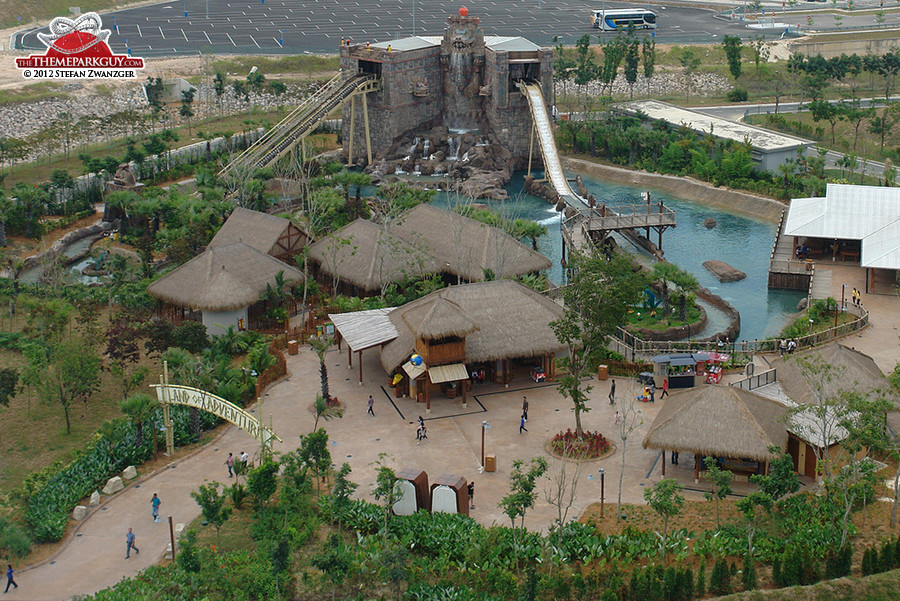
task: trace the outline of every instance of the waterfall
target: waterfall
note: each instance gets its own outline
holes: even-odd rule
[[[425,157],[429,156],[430,152],[430,140],[427,138],[425,138],[423,144],[423,148],[422,153],[423,157]]]
[[[449,147],[448,152],[448,160],[452,160],[456,161],[459,160],[459,146],[456,137],[448,137],[448,143]]]
[[[420,141],[420,137],[416,137],[414,142],[410,148],[409,148],[408,152],[410,156],[415,156],[415,153],[417,148]]]

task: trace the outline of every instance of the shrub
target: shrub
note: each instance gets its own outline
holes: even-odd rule
[[[0,549],[4,550],[4,555],[19,558],[26,556],[31,549],[32,543],[31,539],[26,531],[17,522],[8,521],[4,518],[0,518]]]
[[[240,483],[236,483],[228,489],[228,493],[233,505],[236,509],[240,509],[244,500],[248,494],[246,487]]]
[[[714,565],[710,579],[709,592],[716,595],[723,596],[731,593],[731,576],[729,567],[725,559],[718,559]]]
[[[608,451],[611,446],[610,442],[599,432],[583,431],[583,437],[579,439],[571,429],[567,429],[566,432],[561,432],[555,435],[550,444],[551,449],[554,453],[568,457],[583,458],[596,458]]]
[[[697,598],[702,598],[706,593],[706,565],[703,561],[698,568],[695,588],[694,592]]]
[[[202,322],[188,320],[183,322],[173,329],[171,336],[171,341],[173,345],[184,349],[193,354],[200,353],[209,346],[209,340],[206,327]]]
[[[743,589],[746,591],[754,590],[758,587],[757,574],[753,559],[748,554],[744,559],[742,578]]]
[[[727,93],[727,99],[731,102],[744,102],[748,100],[748,91],[745,89],[736,87]]]

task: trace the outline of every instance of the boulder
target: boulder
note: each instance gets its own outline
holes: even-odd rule
[[[746,278],[746,274],[722,261],[714,260],[703,262],[703,266],[716,276],[720,282],[729,282],[738,281]]]
[[[806,309],[808,305],[808,297],[804,297],[799,300],[797,307],[798,312],[802,311]]]
[[[133,465],[125,468],[122,473],[122,478],[125,480],[131,480],[137,477],[137,473],[136,469]]]
[[[707,229],[711,229],[717,226],[717,224],[716,220],[710,217],[705,220],[703,224]]]
[[[114,476],[116,477],[110,478],[102,490],[103,494],[109,495],[124,489],[124,485],[120,476]]]
[[[79,505],[74,508],[72,515],[72,518],[77,521],[79,521],[85,518],[87,514],[87,509],[84,505]]]
[[[99,491],[94,491],[91,495],[89,503],[89,506],[92,507],[98,506],[100,502],[100,495]]]

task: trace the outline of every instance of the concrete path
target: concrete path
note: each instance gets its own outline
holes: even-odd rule
[[[508,491],[508,478],[513,460],[547,454],[543,447],[551,435],[574,425],[573,413],[552,384],[533,385],[524,374],[509,389],[491,384],[476,386],[464,410],[458,397],[452,400],[437,396],[430,416],[411,399],[395,399],[384,391],[388,382],[375,352],[363,353],[365,386],[357,385],[357,365],[347,368],[346,354],[333,351],[327,356],[332,393],[348,406],[345,418],[324,424],[331,438],[331,453],[336,466],[346,461],[354,468],[350,478],[359,483],[359,496],[368,498],[375,479],[373,465],[381,452],[390,454],[394,468],[416,467],[427,471],[431,480],[444,473],[458,474],[476,483],[474,518],[485,525],[508,522],[496,504]],[[6,599],[43,601],[62,600],[108,587],[159,561],[170,538],[166,519],[170,514],[176,523],[189,523],[201,513],[190,495],[205,479],[229,483],[224,462],[227,452],[259,452],[249,435],[231,427],[223,435],[197,453],[136,482],[110,498],[86,518],[53,559],[41,565],[19,571],[19,588],[9,592]],[[284,440],[275,450],[285,453],[299,446],[299,435],[311,431],[314,420],[310,405],[319,386],[317,356],[304,349],[299,355],[287,357],[291,376],[270,388],[261,405],[265,421],[271,414],[276,430]],[[659,453],[640,448],[640,442],[662,403],[640,405],[644,423],[634,432],[628,444],[623,501],[641,502],[643,486],[653,483],[646,478]],[[621,454],[616,453],[604,460],[584,463],[579,476],[578,494],[569,516],[576,516],[591,503],[600,500],[599,467],[605,468],[605,496],[607,503],[616,501]],[[614,440],[614,409],[607,401],[609,382],[592,381],[592,411],[582,417],[586,428],[600,431]],[[550,480],[541,484],[536,508],[527,515],[526,526],[545,531],[557,516],[556,509],[543,499]],[[486,454],[497,454],[497,473],[479,473],[481,450],[481,421],[490,422],[485,441]],[[135,530],[140,553],[125,560],[125,533],[130,526]],[[530,403],[528,433],[517,433],[523,393]],[[415,438],[415,420],[419,414],[426,418],[428,440],[417,446]],[[155,491],[162,498],[161,523],[152,522],[149,501]],[[617,387],[620,400],[635,385],[619,378]],[[375,417],[366,416],[366,397],[371,393],[375,398]],[[559,469],[559,461],[551,460],[552,471]]]

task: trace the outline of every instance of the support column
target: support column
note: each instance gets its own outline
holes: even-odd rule
[[[430,395],[430,390],[431,386],[430,385],[429,377],[426,373],[423,383],[424,387],[424,393],[426,405],[426,415],[431,414]]]
[[[695,455],[695,461],[694,478],[695,484],[699,482],[701,457],[697,455]]]
[[[665,477],[666,473],[666,453],[664,449],[661,453],[662,471],[662,476]]]
[[[532,118],[532,126],[530,140],[529,152],[528,165],[527,175],[531,177],[532,162],[535,133],[536,124]]]
[[[348,369],[352,369],[352,350],[348,344]]]
[[[348,153],[347,165],[348,167],[353,165],[353,154],[354,132],[355,118],[354,120],[355,112],[355,102],[356,98],[354,95],[350,100],[350,126],[349,130]]]
[[[460,386],[462,393],[462,406],[464,409],[467,408],[467,388],[468,380],[458,380],[458,386]]]
[[[369,120],[367,104],[367,95],[363,93],[362,98],[364,117],[364,123],[366,139],[367,165],[372,165],[372,157],[371,142],[369,124]]]
[[[362,350],[361,350],[359,351],[358,352],[358,358],[359,380],[359,384],[361,387],[363,383],[362,368],[362,363],[361,356]]]

